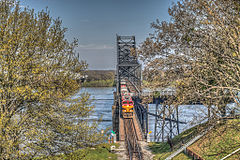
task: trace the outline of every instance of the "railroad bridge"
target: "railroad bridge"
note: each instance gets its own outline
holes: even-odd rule
[[[114,104],[112,108],[112,113],[113,131],[115,132],[117,137],[117,141],[121,141],[125,143],[126,149],[127,150],[129,159],[145,159],[142,151],[141,142],[146,141],[148,134],[148,116],[155,116],[154,141],[163,141],[167,139],[167,138],[171,138],[175,135],[179,134],[179,123],[178,116],[178,111],[177,107],[173,107],[177,109],[172,110],[170,106],[160,106],[164,99],[163,97],[172,96],[174,93],[174,91],[158,91],[162,94],[153,100],[151,101],[156,104],[156,112],[151,114],[148,110],[148,104],[141,104],[141,98],[147,94],[150,95],[151,93],[142,92],[141,84],[142,80],[141,69],[141,65],[138,60],[136,52],[136,45],[135,36],[121,36],[117,35],[117,55],[116,78],[116,92],[114,92]],[[133,114],[131,118],[124,118],[122,110],[122,97],[121,88],[123,79],[124,80],[134,103]],[[164,108],[164,112],[162,112],[162,108]],[[167,112],[172,114],[166,114]]]

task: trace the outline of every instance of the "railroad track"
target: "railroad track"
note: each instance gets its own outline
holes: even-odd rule
[[[137,159],[137,160],[141,160],[143,159],[141,149],[138,143],[138,140],[136,134],[136,130],[134,125],[133,120],[132,118],[128,119],[124,119],[124,123],[125,137],[125,141],[129,157],[130,160]]]

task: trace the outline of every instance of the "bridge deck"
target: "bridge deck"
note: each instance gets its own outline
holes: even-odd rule
[[[135,111],[133,115],[133,120],[135,127],[136,135],[138,140],[141,141],[143,140],[143,135],[140,124],[135,113]]]
[[[137,55],[133,53],[136,47],[135,36],[117,36],[117,69],[116,76],[117,80],[115,101],[116,105],[115,114],[113,114],[114,123],[113,128],[118,133],[118,137],[119,141],[124,141],[128,154],[130,160],[135,159],[143,159],[141,149],[138,142],[143,140],[143,135],[140,123],[137,116],[136,116],[134,111],[133,117],[129,118],[122,118],[122,110],[127,113],[132,112],[133,108],[133,101],[132,96],[139,96],[141,85],[141,65],[138,61]],[[122,108],[122,104],[124,107],[126,108]]]
[[[136,115],[134,112],[133,117],[133,122],[135,127],[135,131],[137,138],[138,141],[143,141],[143,135],[140,124],[139,123]],[[119,141],[124,141],[126,136],[125,134],[124,125],[124,119],[122,118],[120,118],[119,125]]]
[[[119,139],[120,141],[124,141],[125,140],[125,136],[124,123],[123,118],[120,118],[119,125]]]

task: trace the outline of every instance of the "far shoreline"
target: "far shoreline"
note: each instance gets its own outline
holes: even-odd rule
[[[94,87],[100,88],[107,87],[115,87],[116,86],[114,80],[108,79],[110,80],[98,80],[86,82],[85,81],[82,85],[82,87],[87,87],[85,88]]]

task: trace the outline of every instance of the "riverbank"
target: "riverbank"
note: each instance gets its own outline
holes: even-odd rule
[[[112,87],[114,86],[114,82],[115,72],[114,70],[89,70],[87,71],[86,72],[86,77],[87,77],[82,85],[84,87]]]
[[[206,160],[211,160],[220,159],[238,149],[240,145],[240,119],[229,120],[220,122],[216,125],[205,135],[187,148],[187,150],[191,152],[190,154],[195,154]],[[169,143],[165,142],[153,143],[155,142],[149,144],[149,147],[155,156],[154,159],[163,160],[165,159],[184,144],[203,131],[207,126],[205,123],[200,125],[196,126],[185,131],[180,134],[172,139],[173,146],[173,150],[172,152]],[[193,158],[182,152],[173,158],[173,160],[178,160],[182,159],[187,160]],[[238,152],[227,159],[230,160],[240,159],[240,153]]]
[[[87,81],[82,84],[82,87],[114,87],[115,85],[115,84],[113,79],[109,79],[107,80],[99,80]]]

